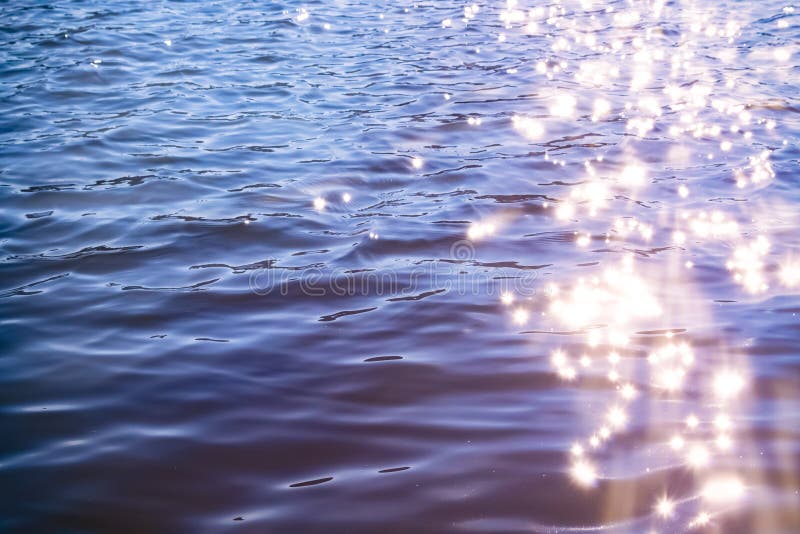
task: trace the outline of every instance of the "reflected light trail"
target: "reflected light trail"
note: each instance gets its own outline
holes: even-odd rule
[[[587,409],[594,427],[569,447],[570,476],[580,487],[593,488],[605,467],[592,461],[593,454],[610,453],[614,440],[635,426],[649,429],[649,421],[635,408],[643,402],[671,401],[683,410],[659,436],[659,445],[672,460],[693,471],[705,508],[686,513],[692,497],[663,496],[653,504],[653,515],[662,520],[680,520],[688,530],[707,526],[721,505],[744,497],[745,481],[729,473],[715,472],[721,460],[737,453],[735,401],[742,398],[750,379],[742,366],[717,364],[713,352],[686,332],[675,338],[670,330],[642,342],[642,332],[664,332],[664,324],[682,320],[673,303],[678,287],[668,287],[678,265],[689,283],[712,267],[725,267],[738,290],[755,296],[769,292],[773,275],[785,287],[800,287],[800,264],[786,255],[777,269],[770,259],[776,247],[762,229],[752,233],[752,224],[727,202],[699,209],[704,185],[695,181],[693,169],[715,167],[733,196],[765,188],[777,177],[773,161],[775,131],[781,129],[763,102],[752,102],[754,87],[734,65],[744,53],[737,41],[748,29],[747,12],[724,13],[709,2],[562,0],[548,6],[529,6],[518,0],[508,0],[497,7],[501,30],[496,46],[509,46],[515,38],[547,38],[543,57],[529,58],[528,70],[517,65],[505,72],[531,76],[538,106],[525,108],[529,101],[522,100],[510,119],[514,132],[542,156],[536,163],[560,167],[565,178],[546,186],[563,188],[559,198],[542,203],[554,223],[572,233],[577,255],[588,256],[594,243],[604,247],[583,264],[585,275],[569,279],[560,274],[544,287],[541,317],[519,307],[510,314],[515,325],[542,320],[542,329],[585,336],[583,342],[557,347],[549,354],[549,366],[557,377],[579,388],[599,376],[612,394],[601,411]],[[580,145],[581,161],[570,158],[560,144],[601,129],[619,136],[619,146]],[[759,57],[778,70],[789,68],[796,52],[794,45],[773,46]],[[709,266],[685,257],[708,247],[719,247],[719,265]],[[648,192],[661,187],[666,179],[676,206],[647,201]],[[499,231],[488,220],[471,225],[467,237],[480,240]],[[589,218],[604,222],[605,236],[587,231]],[[653,164],[646,151],[663,152],[670,165]],[[632,216],[629,208],[635,201],[652,210]],[[480,11],[468,6],[463,19],[472,21]],[[674,253],[674,265],[664,265],[665,250]],[[510,307],[514,297],[502,296],[502,303]]]

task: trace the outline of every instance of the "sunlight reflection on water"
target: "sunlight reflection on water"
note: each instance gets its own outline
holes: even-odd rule
[[[797,326],[799,271],[797,14],[782,2],[598,0],[451,2],[191,2],[132,5],[115,2],[49,3],[20,1],[4,6],[0,197],[3,315],[0,378],[7,435],[0,448],[0,530],[221,531],[373,532],[391,525],[397,532],[686,532],[795,532],[799,523]]]

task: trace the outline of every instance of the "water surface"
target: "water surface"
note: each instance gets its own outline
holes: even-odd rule
[[[19,2],[3,4],[0,139],[0,530],[11,532],[658,532],[790,533],[800,531],[800,413],[798,193],[800,87],[797,13],[785,3],[734,1],[504,3],[400,2]]]

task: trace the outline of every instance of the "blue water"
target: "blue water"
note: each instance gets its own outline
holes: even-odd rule
[[[521,3],[501,18],[507,3],[423,2],[40,2],[17,0],[0,5],[0,528],[2,532],[662,532],[787,533],[800,531],[800,288],[791,268],[800,260],[798,165],[800,161],[800,15],[783,2],[697,1],[647,2]],[[647,355],[672,341],[691,345],[694,359],[678,391],[666,391]],[[604,271],[634,263],[611,290],[611,301],[584,299],[566,317],[553,304],[580,283],[605,285]],[[738,226],[731,231],[693,234],[689,220],[715,211]],[[702,488],[723,474],[740,481],[742,493],[720,504]],[[592,448],[608,410],[623,401],[627,421]],[[590,453],[591,481],[576,476],[571,448],[577,442]],[[579,377],[552,362],[556,350],[566,351]],[[710,460],[693,466],[691,446],[705,447]],[[720,372],[731,372],[742,382],[713,387]],[[666,494],[675,504],[670,514],[660,514],[655,504]],[[743,266],[729,264],[737,250],[751,250]],[[636,388],[635,399],[619,401],[623,383]],[[721,412],[732,421],[730,431],[712,423]],[[680,451],[669,446],[676,432],[688,442]],[[609,111],[594,117],[598,98],[609,101]],[[650,295],[659,302],[659,313],[646,314]],[[586,371],[576,362],[583,353],[594,359]],[[610,352],[621,354],[619,368],[605,362]],[[698,429],[686,429],[690,414],[700,418]]]

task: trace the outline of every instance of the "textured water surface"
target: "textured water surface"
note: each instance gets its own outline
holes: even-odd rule
[[[15,0],[0,5],[0,427],[0,531],[15,532],[654,532],[788,533],[800,531],[800,253],[798,167],[800,160],[800,20],[792,5],[776,1],[486,2],[292,2],[39,2]]]

